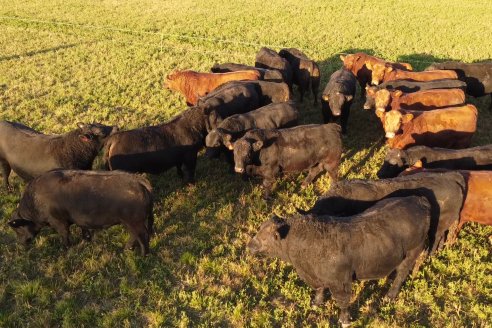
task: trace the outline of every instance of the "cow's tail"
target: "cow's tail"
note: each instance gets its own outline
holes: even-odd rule
[[[321,77],[320,74],[319,66],[313,60],[312,64],[311,75],[311,86],[314,99],[315,99],[316,101],[319,90],[320,82]]]
[[[103,165],[105,170],[109,171],[113,170],[112,169],[110,161],[110,154],[111,148],[113,144],[113,139],[110,137],[105,143],[104,147],[103,148]]]

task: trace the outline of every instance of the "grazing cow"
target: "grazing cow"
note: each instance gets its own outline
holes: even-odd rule
[[[405,149],[411,146],[418,145],[423,145],[431,147],[454,148],[465,148],[470,146],[472,136],[476,130],[477,118],[477,110],[475,106],[469,104],[461,107],[455,107],[424,111],[392,110],[388,112],[377,111],[376,113],[381,120],[388,140],[389,148]]]
[[[347,133],[347,124],[351,106],[356,90],[356,77],[348,70],[342,68],[332,74],[329,81],[324,90],[321,99],[321,107],[324,124],[333,121],[339,117],[343,135]]]
[[[432,254],[437,249],[441,249],[444,245],[447,231],[453,228],[458,221],[460,212],[463,202],[466,185],[463,176],[455,171],[446,173],[423,173],[405,177],[377,180],[349,180],[341,181],[331,187],[327,194],[321,197],[309,211],[298,211],[304,214],[341,216],[355,215],[367,209],[383,198],[392,197],[400,197],[412,195],[425,196],[429,201],[432,207],[431,216],[431,226],[429,230],[429,246]]]
[[[177,168],[178,175],[183,176],[182,165],[185,169],[185,182],[193,183],[198,151],[202,148],[207,131],[207,117],[202,107],[193,107],[186,110],[166,123],[154,126],[150,126],[116,133],[111,136],[106,143],[105,164],[109,170],[121,170],[133,172],[144,172],[158,174],[173,167]]]
[[[190,71],[175,71],[167,76],[164,86],[172,90],[180,92],[185,98],[188,105],[196,105],[199,98],[204,96],[218,87],[223,84],[231,81],[244,80],[258,80],[260,77],[260,73],[256,71],[251,71],[251,70],[226,73],[202,73],[188,70]]]
[[[317,100],[320,82],[320,71],[316,62],[310,59],[301,51],[295,48],[286,48],[279,51],[279,55],[288,61],[293,71],[293,83],[299,87],[300,95],[300,101],[303,102],[304,93],[309,90],[310,84],[312,91],[314,100],[314,104],[316,104]]]
[[[410,196],[390,198],[381,201],[362,213],[346,217],[298,215],[285,219],[274,217],[263,223],[255,236],[248,244],[248,249],[254,254],[261,253],[271,257],[276,257],[292,264],[300,278],[316,291],[314,304],[322,305],[324,301],[324,293],[327,287],[340,309],[339,320],[344,328],[350,324],[349,308],[352,291],[352,281],[357,280],[370,280],[384,278],[396,270],[396,276],[386,295],[390,299],[396,298],[403,283],[424,248],[430,223],[430,205],[425,197]]]
[[[439,70],[452,70],[456,72],[460,80],[466,82],[467,86],[466,93],[474,97],[481,97],[490,94],[492,99],[492,62],[474,63],[467,63],[448,61],[450,62],[435,63],[425,69],[426,71]],[[492,100],[489,109],[492,109]]]
[[[455,106],[464,104],[465,100],[465,93],[459,89],[439,89],[425,90],[412,93],[403,93],[401,90],[391,91],[383,89],[376,92],[375,97],[375,106],[377,111],[385,111],[395,109],[418,110],[430,110],[438,108]]]
[[[209,156],[213,157],[218,155],[223,147],[233,151],[233,143],[251,129],[275,129],[292,127],[297,125],[298,115],[298,111],[293,101],[279,103],[274,103],[260,108],[244,114],[238,114],[228,117],[218,125],[216,129],[211,130],[207,136],[205,143],[207,148],[207,152]],[[232,162],[233,164],[233,158],[231,157]]]
[[[239,71],[252,70],[257,70],[260,74],[260,79],[265,81],[274,82],[283,82],[283,77],[280,71],[276,69],[267,69],[250,66],[241,64],[231,63],[227,63],[223,64],[216,64],[210,69],[214,73],[223,73]]]
[[[388,178],[395,177],[404,170],[415,165],[419,162],[426,168],[438,168],[456,170],[492,170],[492,145],[485,145],[472,148],[462,149],[457,150],[453,149],[437,148],[432,148],[425,146],[417,146],[411,147],[405,150],[397,149],[389,149],[383,164],[378,173],[378,178]]]
[[[26,244],[32,240],[44,226],[49,226],[57,231],[62,237],[64,245],[68,247],[70,243],[70,225],[75,224],[84,230],[105,228],[118,224],[123,224],[131,236],[125,248],[131,248],[138,243],[143,256],[149,252],[149,239],[153,229],[152,202],[152,189],[148,180],[137,175],[120,172],[106,172],[67,170],[55,170],[44,174],[36,178],[29,183],[22,197],[18,208],[14,212],[9,224],[16,232],[19,242]]]
[[[366,86],[371,82],[372,78],[372,72],[368,65],[377,63],[390,65],[393,67],[404,70],[412,70],[411,64],[405,63],[392,63],[376,57],[361,52],[359,53],[345,55],[340,55],[343,65],[346,69],[351,71],[356,77],[363,91],[364,91]]]
[[[244,113],[259,108],[262,104],[258,86],[252,83],[230,82],[218,88],[198,101],[198,107],[202,107],[207,118],[206,123],[207,131],[214,129],[224,118],[236,114]]]
[[[316,125],[312,124],[287,129],[275,130],[264,130],[260,129],[248,131],[243,137],[234,143],[234,152],[235,172],[263,177],[264,197],[268,198],[276,175],[282,172],[298,172],[309,170],[308,174],[302,184],[303,188],[313,181],[325,169],[333,180],[337,180],[337,172],[342,150],[342,144],[340,134],[340,126],[333,124]]]
[[[374,64],[368,63],[367,66],[372,72],[372,84],[377,85],[383,82],[398,80],[427,81],[437,80],[444,79],[457,79],[458,77],[454,71],[444,70],[427,71],[419,72],[407,71],[395,68],[390,65],[378,63]]]
[[[48,171],[55,169],[77,169],[88,170],[92,168],[93,161],[101,149],[106,138],[118,130],[116,127],[108,126],[97,123],[90,124],[78,123],[78,128],[63,135],[45,135],[19,123],[4,121],[0,123],[0,161],[3,177],[3,184],[6,189],[11,189],[8,179],[12,170],[24,180],[28,181]]]
[[[429,90],[436,89],[457,89],[466,90],[466,83],[462,81],[458,80],[448,79],[442,80],[426,81],[422,82],[418,81],[400,80],[390,81],[382,83],[376,86],[366,86],[366,94],[368,95],[364,104],[364,109],[375,109],[375,96],[377,91],[385,89],[392,91],[400,90],[405,93],[411,93],[419,91]]]
[[[255,67],[267,69],[275,69],[281,72],[283,77],[283,81],[288,85],[290,90],[292,90],[293,74],[292,68],[289,63],[286,59],[281,57],[278,53],[271,49],[264,47],[262,47],[258,52],[255,59]]]
[[[457,228],[448,235],[448,239],[451,243],[455,241],[459,232],[465,223],[470,222],[474,222],[486,225],[492,225],[492,171],[471,171],[467,170],[451,171],[443,169],[425,169],[418,166],[416,167],[411,167],[400,174],[406,176],[424,172],[422,173],[426,174],[440,172],[458,172],[463,176],[466,183],[466,187],[463,205],[460,214],[460,219]]]

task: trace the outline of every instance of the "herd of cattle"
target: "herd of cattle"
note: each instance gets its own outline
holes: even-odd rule
[[[324,124],[298,125],[299,112],[292,98],[293,84],[299,89],[301,102],[310,88],[317,103],[321,75],[318,65],[296,48],[282,49],[279,53],[263,47],[256,56],[255,66],[232,63],[214,65],[211,73],[177,71],[167,76],[165,87],[182,93],[190,107],[166,123],[123,131],[111,126],[79,123],[77,129],[62,135],[45,135],[19,123],[0,121],[0,158],[4,187],[11,191],[9,176],[12,171],[29,183],[9,223],[21,243],[28,243],[45,225],[54,228],[69,246],[69,226],[74,224],[82,228],[82,237],[90,241],[93,230],[121,224],[130,232],[127,248],[139,247],[143,256],[149,252],[149,239],[153,232],[153,209],[152,188],[148,180],[134,172],[157,174],[174,167],[187,183],[193,182],[198,152],[205,146],[208,157],[223,157],[230,163],[230,169],[244,176],[259,176],[263,178],[264,196],[269,197],[276,177],[282,173],[307,171],[303,187],[314,181],[322,172],[327,171],[333,181],[330,191],[319,199],[311,209],[285,219],[274,217],[264,223],[248,245],[250,251],[280,258],[293,264],[300,277],[316,290],[315,303],[322,304],[326,287],[341,309],[339,319],[343,326],[350,323],[348,309],[353,279],[379,279],[396,270],[396,276],[386,296],[393,299],[421,254],[433,254],[455,238],[463,223],[471,221],[492,225],[492,170],[492,145],[468,148],[477,124],[477,108],[465,102],[465,93],[474,96],[492,95],[492,63],[469,64],[450,62],[433,65],[423,72],[414,72],[408,63],[393,63],[362,53],[341,56],[344,66],[332,74],[320,98]],[[374,110],[382,123],[389,147],[385,162],[378,173],[380,180],[336,181],[342,150],[341,134],[346,134],[349,113],[355,94],[357,80],[366,99],[363,109]],[[91,171],[94,159],[103,148],[106,171]]]

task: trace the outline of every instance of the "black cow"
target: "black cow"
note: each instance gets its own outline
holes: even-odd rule
[[[272,103],[285,102],[291,100],[291,93],[287,84],[282,82],[280,83],[265,81],[231,81],[221,86],[216,90],[229,89],[235,86],[246,86],[255,90],[258,96],[260,106],[265,106]]]
[[[377,91],[381,90],[386,89],[390,91],[400,90],[405,93],[411,93],[425,90],[438,89],[460,89],[465,91],[467,86],[465,82],[459,80],[449,79],[444,79],[440,80],[426,81],[425,82],[405,80],[397,80],[385,82],[376,86],[366,86],[366,93],[368,96],[364,104],[364,109],[370,110],[375,108],[375,95]]]
[[[352,72],[343,68],[342,68],[332,74],[329,81],[324,90],[321,99],[321,109],[324,123],[332,122],[339,117],[343,135],[347,132],[347,124],[351,106],[356,90],[356,79]]]
[[[309,90],[309,86],[311,86],[315,105],[317,100],[320,82],[320,71],[316,62],[310,59],[301,51],[295,48],[286,48],[279,51],[279,55],[288,61],[293,71],[293,83],[299,87],[300,97],[300,101],[303,102],[304,93]]]
[[[151,185],[148,180],[137,175],[121,172],[105,172],[70,170],[54,170],[37,177],[29,183],[21,199],[19,206],[14,212],[9,224],[16,232],[19,242],[26,244],[31,241],[44,226],[49,226],[56,230],[62,237],[64,245],[68,247],[70,243],[70,225],[75,224],[84,230],[105,228],[118,224],[123,224],[131,235],[126,247],[131,248],[138,244],[143,256],[149,252],[149,239],[153,229],[153,220],[152,211],[153,205]]]
[[[466,93],[474,97],[480,97],[489,94],[491,95],[491,103],[489,109],[492,110],[492,62],[472,63],[466,63],[455,61],[447,61],[449,62],[435,63],[426,68],[425,70],[453,70],[457,73],[459,80],[466,82],[467,86]]]
[[[381,178],[386,178],[395,177],[406,169],[414,165],[420,165],[426,168],[439,168],[455,170],[492,170],[492,145],[486,145],[464,149],[457,149],[433,148],[425,146],[417,146],[411,147],[405,150],[397,149],[389,149],[384,162],[377,175]]]
[[[255,62],[255,67],[267,69],[275,69],[281,72],[284,82],[288,85],[290,90],[292,90],[293,74],[292,68],[289,63],[286,59],[281,57],[278,53],[271,49],[264,47],[262,47],[256,55]]]
[[[179,177],[183,175],[182,166],[184,166],[185,182],[193,183],[198,151],[202,148],[207,131],[207,126],[211,125],[202,107],[191,107],[175,117],[167,123],[125,131],[121,131],[114,134],[107,140],[106,145],[105,160],[106,168],[110,170],[121,170],[133,172],[144,172],[157,174],[176,166]]]
[[[298,115],[298,111],[293,101],[288,102],[274,103],[244,114],[238,114],[228,117],[207,135],[205,143],[207,148],[207,152],[209,156],[214,157],[218,155],[223,147],[233,151],[233,142],[244,135],[248,130],[255,129],[274,129],[292,127],[297,124]],[[233,158],[230,156],[230,162],[233,162]]]
[[[311,215],[305,216],[298,215],[285,220],[275,217],[263,223],[255,237],[248,243],[248,248],[253,254],[262,253],[272,257],[277,257],[293,265],[300,278],[316,291],[314,303],[320,306],[324,301],[324,292],[327,287],[340,308],[339,320],[344,327],[350,324],[349,308],[352,291],[352,281],[357,280],[369,280],[383,278],[396,270],[396,276],[387,294],[388,298],[395,299],[404,281],[424,248],[430,219],[430,205],[425,197],[410,196],[399,198],[390,198],[380,201],[366,211],[356,215],[347,217],[315,216]]]
[[[116,127],[108,126],[97,123],[90,124],[78,123],[78,128],[63,135],[45,135],[19,123],[3,121],[0,124],[0,162],[2,170],[4,187],[11,190],[8,179],[12,170],[24,180],[28,181],[48,171],[55,169],[77,169],[88,170],[92,168],[93,161],[101,149],[107,137],[117,131]]]
[[[236,81],[224,84],[205,96],[199,99],[197,106],[204,109],[204,113],[208,118],[206,121],[207,132],[213,129],[225,118],[235,114],[244,113],[258,108],[261,106],[260,99],[259,88],[256,84],[244,83],[237,83]]]
[[[432,207],[431,220],[431,227],[429,231],[431,254],[444,246],[446,231],[457,228],[453,225],[458,223],[464,199],[465,181],[462,175],[457,172],[448,173],[421,173],[410,176],[379,180],[353,180],[341,181],[333,186],[327,193],[316,202],[312,209],[306,212],[300,211],[305,214],[344,216],[354,215],[365,210],[383,198],[392,197],[399,197],[412,195],[425,196],[429,201]]]
[[[335,124],[316,125],[312,124],[287,129],[275,130],[264,130],[260,129],[248,131],[243,137],[234,143],[234,152],[235,172],[243,174],[254,175],[263,177],[264,197],[268,197],[277,174],[284,172],[298,172],[309,170],[308,174],[302,184],[303,188],[312,182],[325,169],[333,180],[337,180],[337,172],[342,150],[342,145],[339,126]]]
[[[283,82],[283,77],[280,71],[276,69],[267,69],[250,66],[241,64],[231,63],[226,63],[224,64],[215,64],[211,69],[212,72],[217,73],[223,73],[239,71],[250,70],[254,70],[258,71],[261,75],[261,80],[272,82]]]

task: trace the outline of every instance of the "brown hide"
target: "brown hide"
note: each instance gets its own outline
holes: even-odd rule
[[[398,133],[395,137],[387,141],[390,148],[405,149],[411,146],[418,145],[423,145],[431,147],[454,148],[456,149],[469,147],[473,135],[476,130],[477,118],[478,113],[476,107],[472,105],[466,105],[464,106],[439,109],[421,112],[417,111],[411,111],[414,117],[411,121],[401,125],[402,133]],[[400,110],[406,113],[407,111]]]
[[[443,79],[458,79],[456,72],[451,70],[439,70],[418,72],[406,71],[390,67],[386,67],[382,81],[383,82],[398,80],[424,81],[429,81]],[[373,80],[374,83],[374,77]]]
[[[391,96],[391,101],[388,109],[427,110],[430,110],[438,108],[453,106],[464,104],[465,100],[465,94],[463,90],[459,89],[434,89],[430,90],[425,90],[412,93],[401,94],[401,91],[390,92]]]
[[[389,65],[395,68],[406,70],[412,70],[412,66],[407,63],[395,63],[389,62],[384,60],[361,52],[361,53],[350,54],[343,57],[341,56],[342,61],[345,68],[350,71],[356,76],[358,81],[363,88],[366,84],[371,82],[372,76],[372,71],[365,65],[369,63],[373,65],[376,64]]]
[[[199,98],[204,96],[221,85],[231,81],[246,80],[256,80],[260,79],[260,72],[253,70],[246,70],[244,71],[240,71],[224,73],[203,73],[192,71],[177,71],[167,76],[165,86],[172,90],[177,91],[184,95],[188,104],[191,105],[196,105]]]

